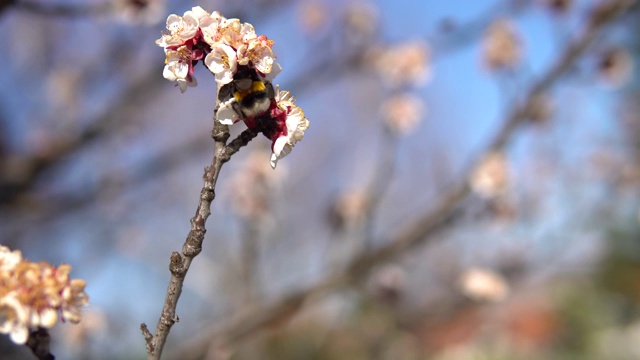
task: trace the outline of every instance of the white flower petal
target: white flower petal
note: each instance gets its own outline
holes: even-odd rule
[[[202,7],[198,6],[194,7],[192,7],[191,13],[200,21],[205,18],[210,17],[210,16],[209,12],[205,11]]]
[[[179,31],[181,27],[182,21],[182,17],[179,17],[181,16],[174,14],[172,14],[168,16],[166,23],[166,27],[171,33],[175,33]]]
[[[175,75],[178,79],[186,79],[187,76],[189,72],[189,65],[183,62],[177,62],[172,64],[172,70]]]
[[[46,328],[50,328],[54,326],[57,320],[57,311],[51,308],[45,308],[40,314],[40,323],[39,325]]]
[[[19,300],[15,292],[10,292],[1,298],[0,299],[0,333],[10,334],[11,340],[18,344],[24,344],[28,337],[28,326],[30,318],[29,311]]]
[[[29,332],[27,327],[25,326],[18,325],[13,328],[10,333],[10,337],[13,342],[17,344],[25,344],[28,338]]]
[[[224,125],[232,125],[240,119],[239,115],[233,109],[232,104],[235,99],[230,99],[230,100],[222,104],[221,105],[216,113],[216,120]]]
[[[270,166],[274,169],[276,168],[278,160],[278,158],[273,152],[270,158]]]
[[[280,156],[288,141],[287,137],[286,136],[282,136],[278,138],[277,138],[273,145],[272,151],[276,156],[280,157]]]
[[[270,72],[266,74],[265,79],[265,80],[270,81],[272,81],[282,70],[282,69],[281,65],[277,62],[274,61],[272,65],[271,70]]]
[[[216,81],[220,84],[225,84],[230,83],[233,79],[233,75],[237,68],[237,59],[235,50],[230,46],[223,44],[216,44],[212,49],[211,53],[208,54],[205,59],[205,64],[210,70],[210,71],[216,75]]]
[[[163,77],[168,80],[172,81],[176,81],[177,79],[176,75],[175,74],[172,70],[171,66],[167,65],[164,68],[163,73]]]
[[[197,17],[192,11],[187,11],[183,17],[183,28],[180,34],[180,36],[183,40],[187,40],[193,38],[196,34],[199,27],[199,22]]]
[[[71,306],[62,309],[62,313],[63,319],[72,323],[76,323],[80,322],[81,316],[81,311],[80,309],[76,307]]]
[[[0,246],[0,271],[9,271],[15,268],[16,265],[22,261],[21,253],[19,250],[11,251],[8,247]]]
[[[181,93],[184,93],[186,91],[187,87],[193,87],[197,86],[197,81],[195,77],[191,76],[189,81],[189,78],[183,79],[178,79],[177,82],[180,89]]]

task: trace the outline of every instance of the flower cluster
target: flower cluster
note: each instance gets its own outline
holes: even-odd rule
[[[252,25],[248,23],[241,23],[239,19],[228,19],[217,12],[209,13],[200,7],[195,7],[180,16],[173,14],[167,18],[167,30],[155,43],[164,48],[166,57],[163,75],[167,80],[176,81],[182,93],[189,87],[198,85],[194,75],[194,66],[201,60],[214,75],[218,86],[218,105],[215,120],[224,125],[231,125],[241,120],[251,129],[261,132],[272,141],[271,165],[275,168],[277,161],[289,153],[297,141],[301,139],[310,124],[301,109],[295,105],[295,99],[286,91],[281,92],[272,86],[272,81],[282,68],[275,60],[275,55],[272,49],[274,42],[263,35],[257,35]]]
[[[14,343],[23,344],[27,341],[30,329],[53,327],[60,315],[61,320],[77,324],[81,318],[80,307],[87,304],[88,296],[84,291],[85,281],[77,279],[70,280],[69,275],[71,269],[69,265],[63,264],[56,268],[45,262],[35,263],[27,260],[23,260],[20,251],[11,251],[7,247],[0,246],[0,333],[9,334]]]
[[[199,60],[203,60],[205,64],[215,76],[218,83],[222,85],[230,83],[239,65],[250,65],[263,74],[270,74],[274,66],[275,55],[272,50],[273,41],[262,35],[257,36],[252,25],[247,23],[242,23],[237,19],[228,19],[216,12],[211,14],[199,7],[195,7],[181,16],[173,14],[168,17],[166,24],[168,31],[155,43],[165,49],[166,63],[163,75],[168,80],[177,81],[181,91],[186,91],[187,86],[195,86],[197,83],[194,76],[194,66]]]
[[[494,71],[498,70],[513,69],[520,61],[522,57],[522,44],[518,33],[513,23],[506,19],[498,19],[489,26],[485,33],[483,43],[483,58],[484,62],[489,69]]]

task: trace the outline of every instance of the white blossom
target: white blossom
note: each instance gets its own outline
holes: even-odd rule
[[[163,34],[161,38],[156,41],[156,44],[162,47],[177,46],[184,44],[187,40],[191,39],[196,35],[199,28],[199,22],[198,18],[199,12],[187,11],[182,17],[172,13],[167,19],[166,26],[168,33]]]
[[[233,48],[225,44],[217,43],[212,49],[211,53],[208,54],[205,59],[205,64],[215,76],[216,80],[220,86],[229,83],[233,80],[233,76],[237,68],[236,52]]]
[[[286,129],[282,129],[272,145],[272,153],[270,161],[272,168],[275,168],[279,160],[289,154],[297,142],[301,140],[309,126],[309,121],[305,116],[303,110],[295,105],[295,98],[287,91],[278,91],[276,98],[278,108],[286,112],[286,121],[285,123]]]
[[[13,291],[0,298],[0,333],[9,334],[12,341],[17,344],[23,344],[27,341],[29,333],[29,313],[28,308],[21,303],[18,298],[17,292]]]
[[[168,80],[177,82],[182,93],[185,93],[187,87],[193,87],[197,85],[197,81],[194,75],[190,74],[191,70],[191,51],[183,45],[177,50],[167,50],[166,55],[165,66],[163,72],[163,76]]]

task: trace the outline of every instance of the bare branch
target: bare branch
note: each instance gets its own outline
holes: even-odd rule
[[[191,229],[186,239],[181,253],[173,252],[171,256],[169,268],[171,275],[165,300],[155,334],[153,338],[149,338],[149,331],[144,323],[141,328],[146,341],[149,359],[160,359],[163,348],[172,326],[178,319],[176,312],[177,303],[181,294],[184,281],[192,260],[200,253],[206,231],[205,224],[210,212],[210,207],[215,195],[215,186],[222,165],[230,158],[226,153],[226,142],[229,136],[228,127],[216,122],[211,134],[215,141],[215,149],[211,164],[205,170],[204,181],[195,215],[191,220]]]
[[[237,152],[250,141],[261,131],[260,127],[245,130],[235,139],[226,145],[229,135],[228,126],[215,122],[211,135],[215,142],[214,154],[210,165],[205,169],[204,182],[200,195],[200,199],[195,215],[191,220],[191,229],[186,239],[181,252],[173,252],[170,258],[169,268],[171,276],[161,315],[154,336],[150,338],[150,333],[145,323],[140,326],[147,345],[148,359],[160,359],[162,352],[171,328],[179,319],[176,313],[177,304],[181,294],[185,278],[192,261],[201,251],[206,229],[205,225],[210,213],[211,204],[215,197],[215,187],[221,167]]]
[[[0,173],[0,207],[7,207],[11,206],[24,195],[32,191],[37,181],[45,171],[60,163],[67,156],[105,136],[112,133],[121,126],[125,124],[127,118],[122,116],[122,110],[128,108],[125,104],[140,103],[149,98],[162,87],[153,85],[160,82],[154,72],[150,72],[134,83],[116,100],[112,110],[94,121],[75,136],[57,139],[51,144],[48,152],[24,159],[21,166],[28,170],[23,176],[17,179],[9,178]]]

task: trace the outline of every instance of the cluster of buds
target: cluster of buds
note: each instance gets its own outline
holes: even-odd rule
[[[81,315],[80,308],[88,303],[88,295],[84,292],[85,284],[84,280],[68,278],[72,266],[63,264],[56,268],[45,262],[34,263],[23,259],[20,251],[11,251],[6,247],[0,246],[0,333],[9,334],[14,343],[23,344],[27,341],[30,330],[53,327],[59,318],[64,322],[79,323]]]
[[[166,79],[176,81],[182,93],[189,87],[198,85],[194,75],[194,66],[201,60],[215,76],[218,92],[218,103],[215,120],[227,126],[243,120],[248,128],[261,132],[272,141],[271,167],[275,168],[277,161],[289,153],[297,141],[301,140],[310,123],[301,109],[295,105],[295,98],[285,91],[281,91],[272,85],[272,81],[281,70],[280,66],[275,60],[275,55],[272,49],[274,42],[263,35],[258,36],[250,23],[241,23],[239,19],[228,19],[217,12],[209,13],[200,7],[195,7],[180,16],[173,14],[168,17],[167,24],[168,31],[155,43],[164,48],[166,57],[163,74]]]

